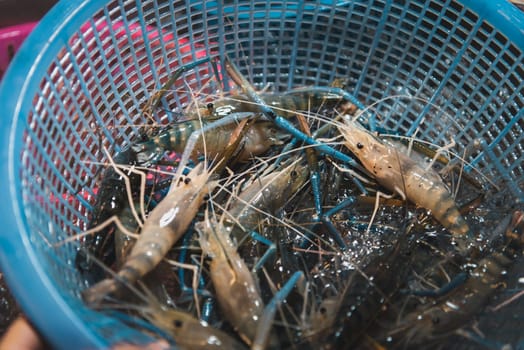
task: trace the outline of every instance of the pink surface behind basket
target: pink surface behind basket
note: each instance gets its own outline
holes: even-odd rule
[[[28,22],[3,28],[0,28],[0,79],[1,79],[14,55],[25,39],[33,29],[38,22]]]

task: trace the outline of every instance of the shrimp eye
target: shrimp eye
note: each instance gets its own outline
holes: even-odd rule
[[[205,194],[203,197],[204,202],[205,201],[208,201],[210,197],[209,194]]]
[[[295,170],[293,170],[290,174],[291,177],[293,178],[297,178],[298,176],[298,172]]]
[[[183,326],[183,322],[180,320],[175,320],[174,319],[173,324],[175,327],[176,328],[181,328]]]
[[[208,110],[213,110],[214,106],[214,104],[212,103],[208,103],[206,106]]]
[[[356,145],[358,149],[360,149],[364,148],[364,145],[362,143],[358,142]]]
[[[184,180],[184,182],[186,185],[190,183],[191,181],[192,180],[188,177],[187,176]]]

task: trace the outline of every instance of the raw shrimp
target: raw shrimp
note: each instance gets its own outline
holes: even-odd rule
[[[287,202],[306,182],[308,178],[308,170],[306,166],[299,164],[300,160],[296,160],[281,170],[268,169],[267,173],[255,179],[242,190],[238,197],[233,199],[228,211],[229,216],[240,222],[245,231],[250,231],[256,228],[261,219],[269,213],[277,213]],[[234,235],[240,240],[239,232],[235,231]]]
[[[203,164],[199,163],[188,175],[185,179],[175,180],[168,194],[152,211],[145,222],[140,235],[124,264],[114,278],[105,279],[86,290],[83,295],[86,302],[92,304],[101,301],[105,296],[118,290],[124,285],[133,283],[150,271],[158,264],[173,245],[187,229],[207,195],[213,190],[217,183],[209,179],[212,173],[203,168]]]
[[[209,219],[207,211],[205,221],[196,224],[195,228],[199,234],[199,240],[203,251],[212,259],[210,265],[210,274],[220,306],[226,318],[233,326],[241,338],[254,350],[264,349],[268,346],[272,349],[280,347],[276,334],[271,332],[273,319],[278,307],[285,299],[292,289],[303,277],[303,273],[299,271],[295,272],[290,278],[274,296],[269,303],[265,306],[260,294],[259,287],[252,273],[238,253],[236,245],[231,239],[228,227],[224,225],[223,220],[218,221],[214,218]]]
[[[231,239],[228,231],[222,221],[218,222],[214,219],[209,219],[206,212],[206,221],[195,223],[195,228],[199,234],[200,245],[205,253],[212,258],[210,265],[210,276],[216,291],[217,299],[225,316],[246,343],[251,345],[256,335],[258,322],[264,310],[264,303],[261,298],[259,288],[250,270],[236,251],[236,246]]]
[[[237,125],[238,120],[255,117],[254,113],[238,113],[229,117],[239,115],[237,119],[233,118],[221,125],[207,128],[210,124],[210,120],[190,120],[174,124],[167,127],[157,135],[146,140],[135,144],[131,146],[136,153],[138,161],[142,166],[154,163],[162,156],[165,151],[173,151],[181,154],[189,145],[190,149],[189,159],[197,160],[199,156],[204,156],[204,150],[208,159],[213,159],[227,147],[230,142],[230,137]],[[252,124],[245,132],[244,139],[239,142],[239,147],[235,152],[237,161],[247,161],[250,157],[262,154],[274,145],[280,145],[286,136],[281,133],[270,123],[266,121],[260,121]],[[187,144],[191,137],[195,137],[195,142],[191,145]]]
[[[225,333],[196,318],[189,313],[156,303],[152,305],[150,303],[149,307],[141,309],[141,312],[146,319],[154,325],[171,336],[175,340],[177,348],[194,350],[203,349],[231,349],[235,350],[246,349],[244,345]]]
[[[145,138],[131,145],[121,152],[115,155],[114,162],[120,166],[129,166],[150,167],[156,164],[164,155],[166,151],[173,151],[181,153],[186,149],[186,143],[190,140],[194,141],[190,146],[188,158],[196,160],[201,156],[207,156],[210,160],[223,153],[231,144],[231,135],[235,132],[237,125],[236,118],[241,119],[253,118],[253,113],[239,113],[235,115],[229,115],[230,120],[217,127],[207,128],[211,123],[207,120],[201,121],[191,120],[171,125],[160,131],[157,135]],[[91,218],[88,225],[88,229],[93,229],[115,215],[119,215],[128,200],[126,195],[127,191],[132,191],[133,197],[140,182],[140,176],[135,173],[126,174],[131,188],[126,189],[125,178],[111,166],[104,171]],[[262,154],[275,145],[280,145],[287,136],[278,131],[269,121],[256,121],[248,126],[241,134],[240,139],[236,140],[235,149],[231,150],[231,160],[243,162],[254,156]],[[114,245],[110,236],[112,225],[84,239],[83,249],[78,252],[76,259],[76,265],[82,273],[87,274],[93,271],[93,261],[88,257],[92,255],[109,266],[113,263]],[[186,163],[179,168],[181,173]]]
[[[460,213],[456,204],[447,187],[439,176],[431,169],[426,169],[411,158],[372,134],[355,121],[344,119],[344,124],[339,126],[339,130],[344,137],[346,146],[360,161],[380,185],[423,208],[430,210],[435,219],[453,234],[461,236],[471,233],[467,223]]]
[[[279,171],[273,171],[255,180],[237,197],[232,200],[231,210],[228,211],[228,216],[233,217],[241,227],[225,220],[225,214],[220,221],[206,216],[206,220],[195,225],[196,229],[199,233],[201,247],[206,254],[212,258],[210,266],[210,274],[217,294],[217,298],[226,317],[246,343],[251,345],[257,334],[258,321],[264,312],[264,305],[256,282],[252,273],[238,253],[236,243],[231,239],[231,234],[239,235],[256,228],[262,210],[275,211],[282,207],[293,193],[300,189],[307,179],[308,172],[306,167],[298,164],[299,159]],[[277,340],[270,336],[269,342],[274,345]]]

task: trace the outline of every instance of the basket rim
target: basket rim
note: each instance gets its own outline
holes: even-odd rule
[[[20,184],[17,180],[19,171],[19,160],[12,158],[21,148],[21,137],[25,122],[15,116],[28,115],[32,97],[28,97],[28,93],[38,90],[39,80],[33,79],[43,66],[47,69],[52,59],[45,53],[59,50],[78,27],[73,25],[79,21],[84,22],[105,4],[106,0],[84,0],[80,2],[59,1],[39,22],[17,52],[4,77],[0,86],[0,96],[4,102],[4,117],[0,119],[0,129],[3,147],[0,151],[1,166],[0,171],[6,181],[1,181],[0,190],[8,195],[10,205],[6,205],[2,209],[3,229],[0,233],[1,244],[0,265],[5,276],[6,281],[21,309],[44,338],[56,349],[79,348],[106,348],[110,345],[107,341],[87,328],[82,320],[65,300],[39,263],[39,258],[29,238],[25,216],[20,210],[18,203],[22,202]]]

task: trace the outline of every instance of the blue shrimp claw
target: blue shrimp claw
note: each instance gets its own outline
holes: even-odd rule
[[[251,346],[251,349],[260,350],[265,349],[268,342],[271,326],[278,308],[281,303],[285,301],[286,297],[290,294],[293,288],[300,280],[304,278],[304,273],[301,271],[296,271],[289,279],[279,291],[275,293],[275,294],[271,300],[266,306],[258,324],[256,335]]]

